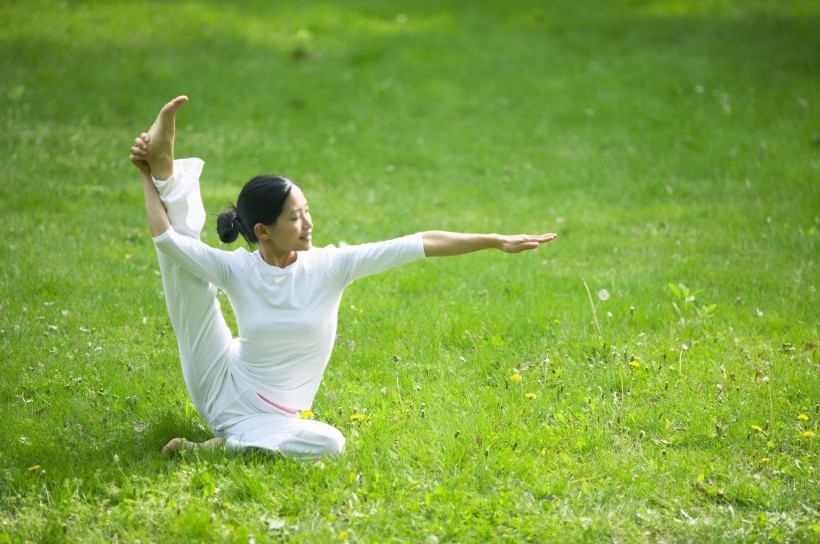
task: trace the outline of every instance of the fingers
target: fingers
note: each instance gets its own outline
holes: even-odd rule
[[[523,235],[520,241],[529,247],[537,247],[538,244],[546,243],[554,240],[558,235],[550,232],[549,234],[537,235]],[[531,246],[530,244],[535,244],[535,246]]]
[[[553,240],[557,237],[557,234],[549,233],[544,235],[529,237],[527,242],[535,245],[529,245],[528,243],[527,249],[533,249],[537,248],[540,244],[547,243]]]
[[[134,142],[130,149],[129,160],[142,172],[150,172],[150,168],[147,159],[148,146],[150,139],[149,133],[142,133],[134,139]]]
[[[517,253],[537,249],[542,244],[547,243],[553,240],[558,236],[554,233],[547,233],[549,234],[537,235],[521,235],[512,240],[512,244],[504,251],[511,253]]]
[[[134,144],[130,150],[132,156],[136,156],[141,158],[144,160],[147,156],[148,143],[150,139],[149,135],[147,133],[143,133],[135,139]]]

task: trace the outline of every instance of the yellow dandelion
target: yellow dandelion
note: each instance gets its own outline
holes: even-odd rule
[[[356,421],[364,419],[365,416],[363,414],[359,413],[355,413],[350,416],[350,421]]]
[[[751,425],[751,428],[758,433],[763,433],[763,429],[760,426],[756,425]]]
[[[41,468],[41,466],[37,464],[32,466],[27,469],[30,473],[31,472],[35,471]]]
[[[300,418],[303,419],[313,419],[315,413],[310,410],[305,410],[300,413]]]
[[[529,392],[530,393],[526,393],[525,397],[528,399],[532,400],[536,399],[537,395],[535,393]]]
[[[800,421],[808,421],[809,418],[808,417],[805,413],[802,413],[798,415],[796,419]]]
[[[349,532],[345,530],[342,530],[338,535],[338,539],[342,541],[347,539],[349,535]]]
[[[630,366],[634,368],[638,368],[640,367],[640,363],[636,360],[632,360],[629,364]]]
[[[514,373],[510,378],[511,381],[517,384],[519,384],[521,380],[521,377],[519,373]]]
[[[761,464],[762,463],[767,463],[771,460],[767,457],[764,457],[760,459]]]
[[[808,431],[804,431],[802,434],[803,437],[810,438],[815,436],[815,434],[813,431],[807,430]]]

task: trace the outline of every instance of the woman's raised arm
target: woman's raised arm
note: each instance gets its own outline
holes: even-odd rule
[[[140,173],[144,196],[147,216],[152,237],[156,237],[168,230],[171,225],[166,209],[160,199],[157,189],[153,182],[150,167],[146,159],[147,147],[149,139],[148,135],[144,133],[135,139],[135,143],[131,150],[130,160],[138,169]]]
[[[552,233],[540,235],[523,235],[469,234],[440,231],[428,231],[422,233],[425,256],[429,257],[442,256],[454,256],[491,248],[498,249],[507,253],[517,253],[538,248],[541,244],[549,242],[556,238],[556,234]]]

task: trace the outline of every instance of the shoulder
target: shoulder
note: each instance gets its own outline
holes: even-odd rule
[[[338,254],[338,248],[334,245],[327,245],[329,246],[317,247],[313,247],[308,250],[299,252],[299,260],[301,260],[303,264],[309,264],[315,266],[331,263]]]
[[[217,255],[224,259],[229,261],[234,260],[238,262],[251,261],[251,255],[245,248],[239,247],[235,249],[230,249],[214,247],[199,239],[184,235],[175,230],[173,227],[169,227],[165,232],[153,238],[154,244],[162,249],[173,247],[179,248],[181,251],[199,253],[204,252],[213,255]]]
[[[255,262],[254,256],[256,252],[251,253],[243,247],[239,247],[232,250],[222,250],[229,255],[231,259],[239,263],[246,263],[251,264]]]

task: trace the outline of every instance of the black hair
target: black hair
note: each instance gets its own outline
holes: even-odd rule
[[[287,178],[277,175],[261,175],[253,178],[245,184],[238,197],[236,205],[232,205],[224,212],[218,215],[217,222],[217,230],[220,240],[224,243],[230,243],[235,241],[240,233],[249,244],[256,244],[258,240],[254,231],[254,226],[258,223],[265,225],[272,225],[281,213],[285,203],[295,183]]]

